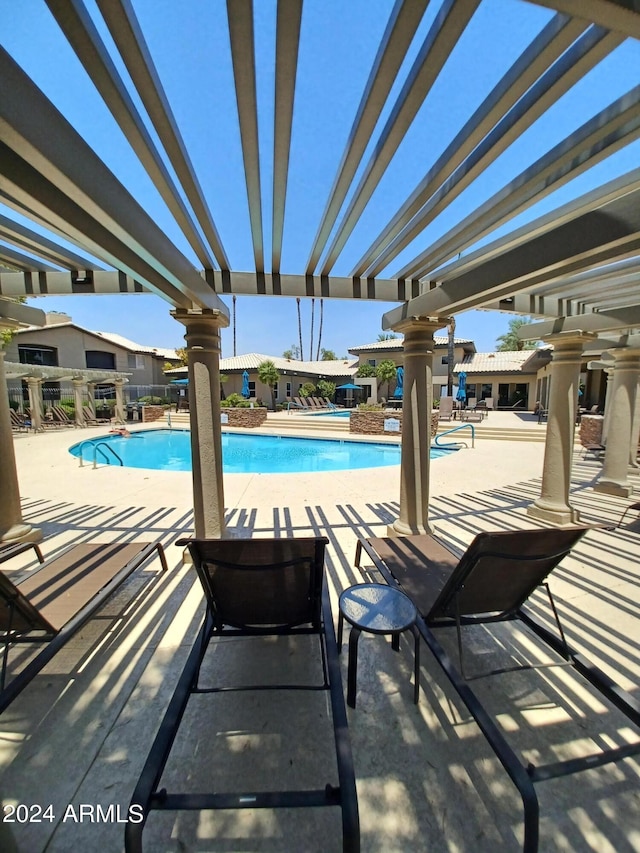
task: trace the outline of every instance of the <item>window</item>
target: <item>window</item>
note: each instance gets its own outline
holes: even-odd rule
[[[89,369],[98,369],[115,370],[115,357],[114,353],[103,351],[97,351],[87,350],[85,354],[86,362],[86,367]]]
[[[441,359],[441,365],[447,365],[448,367],[449,359],[448,361],[448,356],[442,356]]]
[[[128,369],[135,370],[142,370],[145,366],[145,362],[144,355],[133,353],[128,353],[127,359],[127,363]]]
[[[277,398],[279,393],[279,383],[275,383],[273,387],[273,392],[275,397]]]
[[[374,367],[376,366],[376,360],[374,359],[369,359],[367,363],[371,366]]]
[[[248,385],[249,389],[249,396],[251,397],[255,397],[255,389],[256,385],[255,381],[249,381]]]
[[[292,383],[287,381],[286,386],[286,397],[291,397],[292,387]]]
[[[492,383],[486,383],[481,385],[481,399],[484,399],[492,397]]]
[[[49,366],[58,366],[58,358],[57,349],[52,347],[36,345],[18,345],[19,361],[22,364],[27,364]]]

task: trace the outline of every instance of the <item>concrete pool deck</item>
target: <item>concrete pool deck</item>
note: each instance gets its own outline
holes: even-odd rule
[[[172,571],[117,619],[143,579],[135,577],[103,611],[116,620],[94,619],[5,712],[0,721],[0,793],[4,803],[53,804],[56,821],[3,826],[11,835],[0,848],[19,851],[122,850],[124,825],[62,819],[69,804],[116,804],[124,813],[154,735],[201,619],[201,596],[173,541],[191,531],[191,474],[79,465],[66,451],[81,437],[100,435],[100,428],[14,437],[25,521],[42,529],[47,557],[74,542],[164,539]],[[358,677],[358,705],[348,713],[358,787],[363,851],[517,851],[521,845],[522,818],[518,795],[424,646],[420,705],[412,705],[411,654],[404,643],[396,656],[382,638],[362,636]],[[352,565],[357,535],[383,535],[398,509],[399,469],[378,469],[326,474],[225,476],[226,517],[231,536],[327,535],[327,571],[335,604],[339,590],[364,578]],[[553,588],[569,638],[637,695],[640,678],[640,593],[638,528],[634,523],[628,530],[592,530],[553,577]],[[462,550],[478,530],[537,526],[526,515],[526,506],[538,495],[544,443],[479,439],[475,446],[431,464],[431,522],[452,547]],[[632,741],[631,727],[560,667],[475,681],[473,687],[489,705],[509,739],[534,762],[590,751],[594,744]],[[640,849],[640,765],[636,758],[537,786],[541,805],[541,851],[631,851]],[[339,850],[339,819],[318,810],[301,816],[251,812],[152,816],[143,836],[148,851],[260,850],[264,851]],[[317,708],[254,719],[236,709],[232,720],[208,716],[208,705],[188,719],[177,751],[183,762],[167,768],[168,775],[205,780],[211,762],[234,765],[241,753],[255,763],[257,745],[266,749],[269,768],[275,759],[275,745],[289,744],[292,763],[306,755],[316,738]],[[615,523],[630,501],[592,492],[601,465],[575,451],[572,499],[586,521]],[[482,660],[510,658],[510,650],[536,661],[541,649],[523,631],[500,625],[490,631],[472,628],[469,642]],[[9,570],[17,578],[36,567],[29,554],[12,560]],[[277,429],[275,417],[266,426]]]

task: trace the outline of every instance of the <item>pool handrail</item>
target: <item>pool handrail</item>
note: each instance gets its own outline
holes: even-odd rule
[[[83,467],[84,463],[83,456],[83,448],[85,444],[93,447],[93,469],[97,469],[97,454],[99,449],[107,464],[110,464],[107,456],[102,447],[104,447],[114,455],[118,461],[120,468],[124,466],[123,460],[121,458],[117,453],[107,442],[103,441],[96,443],[92,440],[87,439],[81,442],[78,449],[79,467]]]
[[[443,432],[435,436],[434,443],[435,446],[444,448],[458,446],[463,443],[465,447],[468,447],[465,442],[452,442],[442,443],[438,440],[445,436],[463,429],[469,428],[471,431],[472,450],[475,446],[475,429],[473,424],[469,423],[464,423],[466,424],[459,425]]]

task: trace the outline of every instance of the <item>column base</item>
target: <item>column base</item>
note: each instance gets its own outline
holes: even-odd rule
[[[44,538],[41,530],[26,524],[16,524],[0,535],[0,545],[12,545],[27,542],[39,542]]]
[[[594,487],[594,491],[623,497],[629,497],[634,491],[633,486],[629,484],[622,484],[614,481],[600,480]]]
[[[553,507],[535,502],[527,508],[527,515],[544,521],[556,526],[570,526],[580,522],[580,518],[579,512],[570,506],[564,507]]]
[[[432,535],[434,530],[428,525],[419,525],[411,526],[398,519],[387,527],[387,537],[396,537],[414,535]]]

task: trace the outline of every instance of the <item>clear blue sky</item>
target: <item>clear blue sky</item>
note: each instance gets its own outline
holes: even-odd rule
[[[134,0],[133,4],[234,271],[254,269],[225,12],[224,0]],[[282,262],[282,273],[303,273],[336,170],[393,0],[307,0],[304,6]],[[448,61],[443,75],[430,92],[332,273],[347,276],[357,260],[507,68],[553,15],[550,10],[516,0],[484,0]],[[42,0],[0,3],[0,39],[6,48],[180,248],[197,265],[189,247]],[[542,116],[380,275],[393,276],[402,266],[560,140],[639,81],[640,44],[628,40]],[[117,332],[145,345],[182,346],[183,327],[169,317],[169,305],[155,296],[146,296],[54,297],[30,301],[39,308],[69,312],[77,323],[91,329]],[[272,166],[275,0],[255,0],[255,10],[265,258],[270,259],[271,180]],[[278,355],[298,339],[295,299],[237,297],[237,353],[255,351]],[[344,355],[349,347],[376,340],[382,315],[392,304],[325,300],[322,346]],[[634,143],[523,213],[509,230],[637,166],[640,161],[640,143]],[[510,315],[471,311],[457,317],[457,336],[473,339],[481,352],[495,348],[496,337],[506,330]],[[403,66],[408,69],[441,2],[433,0]],[[303,300],[305,358],[309,347],[310,304]],[[223,331],[223,356],[232,355],[232,330]],[[34,226],[0,205],[2,213]],[[99,27],[100,17],[90,1],[88,5]],[[378,133],[390,109],[388,103],[377,129]],[[365,164],[377,138],[375,133],[364,160]],[[391,104],[400,88],[393,88]]]

